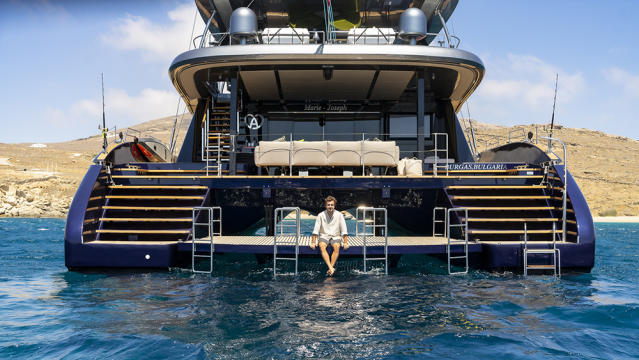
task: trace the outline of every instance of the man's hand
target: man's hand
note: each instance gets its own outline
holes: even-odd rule
[[[316,248],[317,237],[318,236],[314,235],[313,234],[310,246],[311,250],[315,250]]]
[[[344,250],[348,250],[350,247],[348,243],[348,240],[347,236],[343,236],[343,248]]]

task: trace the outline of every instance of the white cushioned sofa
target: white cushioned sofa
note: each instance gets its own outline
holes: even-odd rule
[[[254,156],[256,165],[261,167],[278,166],[341,166],[345,167],[360,166],[373,166],[396,167],[399,161],[399,148],[394,141],[373,141],[366,140],[362,141],[260,141],[255,150]]]

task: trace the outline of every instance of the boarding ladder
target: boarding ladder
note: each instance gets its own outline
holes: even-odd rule
[[[367,274],[367,261],[384,261],[385,274],[388,275],[388,242],[387,219],[387,211],[385,208],[363,207],[356,208],[356,235],[357,237],[361,236],[363,240],[362,252],[363,256],[363,272]],[[367,252],[367,246],[384,246],[384,257],[368,257]],[[382,242],[378,233],[377,229],[382,229],[383,235],[383,242]],[[382,224],[377,223],[378,218],[383,220]]]
[[[192,231],[191,235],[192,239],[192,273],[211,273],[213,269],[214,239],[217,236],[221,236],[222,232],[222,211],[221,207],[194,207],[192,210]],[[209,258],[209,263],[208,270],[200,270],[196,269],[196,258]],[[208,254],[197,254],[197,247],[198,241],[205,243],[208,241],[209,249]],[[202,234],[206,236],[198,237],[198,229],[202,229],[203,227],[205,230]],[[204,216],[206,217],[206,222],[198,222],[198,219]]]
[[[448,142],[448,133],[433,133],[432,135],[434,142],[434,147],[432,151],[430,151],[434,154],[433,169],[433,175],[438,176],[440,170],[442,170],[442,174],[448,176],[449,172],[449,162],[448,155],[449,157]],[[440,142],[437,140],[441,137],[445,138],[444,139],[444,144],[443,148],[439,148]],[[440,157],[439,157],[440,153],[444,155],[443,161],[443,165]]]
[[[273,262],[273,272],[274,278],[277,274],[277,261],[294,261],[295,265],[295,276],[298,272],[299,242],[300,240],[300,207],[282,207],[275,209],[274,220]],[[282,246],[294,246],[294,257],[278,257],[278,247]],[[295,212],[295,217],[291,219],[288,215],[292,212]]]
[[[556,244],[556,240],[559,235],[556,231],[556,222],[553,222],[553,239],[551,248],[529,248],[527,229],[527,225],[525,222],[524,225],[524,275],[528,276],[528,270],[552,270],[555,277],[561,276],[561,268],[560,249],[557,248]],[[538,254],[551,255],[552,264],[538,264],[530,265],[529,261],[531,257]]]
[[[446,222],[447,254],[448,275],[467,274],[469,269],[468,246],[468,208],[449,208],[447,211],[445,220]],[[451,271],[451,260],[455,260],[458,259],[465,259],[465,264],[464,271],[459,271],[455,272]],[[451,212],[463,212],[464,216],[461,222],[457,224],[451,224]],[[460,228],[464,238],[463,240],[459,239],[455,239],[451,237],[451,228]],[[458,255],[452,256],[451,251],[453,246],[463,246],[463,255]]]
[[[446,224],[446,218],[447,214],[446,210],[448,210],[444,207],[434,207],[433,210],[433,230],[432,237],[434,238],[440,236],[442,237],[446,237],[446,229],[447,231]],[[442,228],[443,233],[437,233],[436,230],[437,224],[443,224],[443,230]],[[441,213],[443,215],[443,219],[439,219],[437,215]]]

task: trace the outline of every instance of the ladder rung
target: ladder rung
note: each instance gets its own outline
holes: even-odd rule
[[[282,260],[293,261],[297,259],[295,258],[278,258],[280,257],[276,258],[276,260]]]
[[[464,259],[468,257],[466,256],[452,256],[448,258],[452,259]]]
[[[528,264],[527,269],[548,269],[553,270],[557,267],[554,265],[529,265]]]
[[[375,261],[380,260],[386,260],[386,258],[372,258],[366,257],[365,259],[366,261],[377,260]]]
[[[556,253],[556,249],[526,249],[525,252],[529,254],[552,254]]]

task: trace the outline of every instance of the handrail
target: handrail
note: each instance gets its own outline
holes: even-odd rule
[[[567,176],[567,149],[565,143],[561,140],[556,138],[550,137],[541,137],[542,140],[548,140],[548,148],[547,152],[552,154],[559,158],[552,150],[552,143],[553,141],[557,142],[562,145],[563,149],[564,156],[562,161],[564,169],[563,186],[563,202],[562,207],[563,211],[562,218],[562,241],[566,241],[566,226],[567,208],[566,210],[567,202],[567,185],[568,181]]]
[[[311,30],[309,33],[309,43],[320,44],[335,44],[348,43],[349,30],[337,30],[331,31],[327,34],[325,30]],[[228,37],[228,45],[234,45],[229,32],[207,32],[208,26],[205,26],[204,33],[193,39],[194,46],[197,39],[201,39],[199,48],[205,47],[207,38],[211,38],[215,39],[215,46],[221,46]],[[357,41],[361,38],[371,38],[384,39],[386,45],[392,45],[387,34],[383,33],[380,28],[372,27],[361,27],[362,31],[351,45],[357,45]],[[459,37],[449,34],[444,22],[443,30],[446,41],[446,45],[451,48],[457,48],[461,42]],[[293,34],[285,35],[286,37],[290,36],[292,38],[296,37],[300,40],[300,44],[304,43],[302,36],[306,37],[306,34],[300,35],[295,28],[291,27]],[[266,44],[271,44],[276,35],[280,37],[284,35],[279,35],[280,27],[277,32],[273,34],[269,34],[266,41],[262,40],[261,43]],[[367,29],[376,29],[378,34],[366,34]],[[424,36],[438,36],[441,34],[428,32]],[[258,37],[262,37],[264,30],[257,31]],[[452,39],[457,40],[457,44],[453,44]],[[296,45],[298,44],[292,43],[286,45]],[[382,44],[379,40],[377,44]],[[340,35],[339,39],[336,35]]]
[[[521,132],[523,135],[524,140],[526,138],[526,134],[524,128],[516,128],[514,129],[510,129],[508,133],[508,143],[511,143],[512,135],[513,134],[519,132]]]
[[[444,152],[444,157],[445,165],[442,165],[446,172],[446,176],[448,176],[449,166],[449,157],[448,159],[449,154],[448,143],[449,143],[448,138],[448,133],[431,133],[432,137],[434,141],[434,149],[425,151],[426,152],[433,152],[435,157],[433,165],[433,175],[438,177],[438,168],[440,167],[439,162],[439,153]],[[444,137],[445,147],[439,150],[438,138],[440,137]]]

